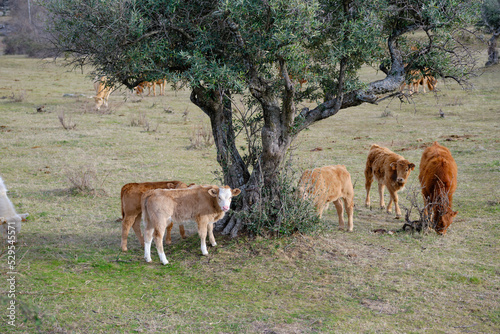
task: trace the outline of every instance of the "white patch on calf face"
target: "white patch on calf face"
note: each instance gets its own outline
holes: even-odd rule
[[[219,191],[217,199],[220,209],[225,212],[229,210],[231,202],[232,197],[232,193],[230,188],[219,188]]]

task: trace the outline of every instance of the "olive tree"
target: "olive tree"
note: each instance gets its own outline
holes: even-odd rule
[[[409,71],[415,69],[426,70],[434,75],[464,83],[473,68],[473,60],[470,54],[456,38],[458,30],[468,26],[474,13],[479,13],[477,6],[466,0],[285,0],[51,0],[46,3],[52,14],[50,29],[55,48],[70,55],[67,59],[74,65],[91,64],[97,74],[105,74],[114,83],[132,88],[142,81],[164,78],[177,86],[191,90],[190,100],[210,118],[219,163],[226,183],[243,191],[235,211],[246,212],[264,200],[280,209],[278,182],[287,151],[298,134],[312,124],[333,116],[342,110],[365,103],[376,103],[398,91]],[[259,111],[254,120],[260,122],[259,147],[251,159],[244,158],[235,143],[236,127],[233,121],[236,95],[243,95],[246,107]],[[246,223],[245,215],[233,214],[219,224],[224,233],[235,236]],[[357,74],[365,65],[378,66],[386,73],[385,79],[364,83]],[[318,102],[311,108],[298,108],[305,99]],[[302,88],[298,81],[308,83]]]

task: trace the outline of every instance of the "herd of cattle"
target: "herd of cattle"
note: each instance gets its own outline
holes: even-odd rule
[[[151,262],[150,246],[154,238],[161,264],[168,264],[163,247],[163,238],[166,230],[166,243],[171,244],[171,231],[174,223],[179,224],[181,237],[185,238],[184,222],[196,221],[201,242],[202,255],[207,255],[206,240],[207,233],[212,246],[216,246],[213,231],[213,223],[223,218],[230,207],[232,197],[240,194],[241,190],[223,186],[186,184],[180,181],[129,183],[123,186],[121,190],[122,222],[121,249],[127,252],[127,239],[131,226],[144,249],[144,256],[147,262]],[[457,185],[457,166],[450,152],[445,146],[435,143],[424,150],[420,163],[419,179],[424,200],[424,209],[437,233],[444,234],[458,212],[452,210],[452,197]],[[354,192],[350,174],[344,165],[335,165],[306,170],[300,178],[298,188],[298,197],[312,201],[320,218],[331,201],[335,205],[339,220],[339,228],[344,229],[344,205],[348,216],[347,231],[353,231]],[[415,169],[415,164],[388,149],[374,144],[369,150],[365,170],[366,207],[370,207],[370,191],[373,180],[377,180],[380,199],[380,208],[392,213],[392,203],[394,203],[396,218],[401,218],[397,192],[403,189],[411,172]],[[7,189],[0,177],[0,225],[4,238],[8,238],[10,242],[15,241],[21,227],[21,222],[26,220],[27,214],[18,215],[7,195]],[[113,87],[106,84],[106,77],[99,77],[94,82],[96,93],[95,99],[96,109],[106,105]],[[436,80],[428,75],[420,73],[415,75],[410,88],[411,92],[418,91],[418,85],[428,85],[430,90],[435,88]],[[164,95],[165,79],[153,82],[143,82],[136,87],[136,94],[142,94],[145,88],[152,89],[156,97],[156,85],[160,85],[160,94]],[[386,208],[384,201],[384,191],[386,186],[390,195],[389,203]],[[141,219],[145,223],[144,236],[141,230]]]
[[[437,79],[430,74],[428,68],[423,71],[415,70],[410,71],[410,78],[407,83],[403,83],[400,87],[400,91],[402,92],[407,88],[409,96],[419,92],[419,86],[423,85],[423,92],[426,93],[426,85],[431,92],[436,88],[437,83]],[[95,109],[99,111],[102,106],[108,108],[108,99],[114,88],[108,84],[106,76],[94,78],[94,88],[97,94],[94,96],[95,104]],[[149,93],[145,96],[151,95],[151,89],[153,92],[153,96],[156,96],[156,87],[158,84],[160,91],[159,95],[164,95],[165,91],[166,81],[165,79],[161,79],[151,82],[145,81],[138,84],[134,89],[135,93],[142,96],[147,88]],[[297,79],[296,82],[300,85],[300,89],[302,89],[303,84],[307,82],[305,79]]]
[[[144,249],[144,256],[147,262],[151,262],[151,244],[154,239],[161,263],[167,264],[163,246],[163,237],[167,231],[165,243],[171,244],[171,232],[174,223],[179,224],[181,238],[185,238],[184,222],[196,221],[201,242],[202,255],[207,255],[206,240],[207,232],[212,246],[217,246],[213,234],[213,223],[223,218],[230,207],[232,197],[240,194],[240,189],[235,189],[225,186],[187,184],[180,181],[166,181],[164,182],[129,183],[121,189],[122,223],[121,250],[127,252],[127,239],[131,226]],[[430,218],[437,233],[444,234],[457,213],[452,210],[452,198],[457,186],[457,166],[450,152],[446,147],[434,142],[431,146],[425,149],[421,158],[419,178],[424,199],[425,211]],[[338,215],[340,229],[344,229],[344,204],[347,212],[348,220],[347,231],[353,231],[354,192],[350,174],[344,165],[335,165],[306,170],[300,178],[298,186],[298,197],[313,201],[319,217],[332,201],[335,205]],[[397,192],[404,187],[411,172],[416,165],[386,148],[373,144],[369,151],[365,170],[366,206],[370,206],[370,190],[373,179],[377,180],[380,198],[380,207],[390,213],[394,204],[397,219],[401,216]],[[384,190],[387,186],[390,196],[390,200],[386,209],[384,202]],[[141,231],[141,220],[145,223],[144,236]]]
[[[180,181],[129,183],[121,188],[122,227],[121,244],[122,251],[127,251],[127,239],[131,226],[144,249],[144,256],[147,262],[151,262],[151,245],[154,238],[161,264],[168,264],[163,247],[163,239],[166,231],[166,243],[171,244],[171,232],[174,223],[179,224],[181,238],[185,238],[184,222],[196,221],[201,242],[202,255],[207,255],[206,239],[207,235],[212,246],[217,246],[213,233],[213,223],[221,219],[230,208],[232,197],[239,195],[242,191],[225,186],[186,184]],[[446,147],[435,142],[424,150],[420,163],[419,179],[424,200],[424,209],[437,233],[444,235],[458,212],[452,210],[452,198],[457,186],[457,166],[450,152]],[[298,183],[298,197],[313,201],[319,217],[332,201],[335,205],[338,215],[340,229],[344,229],[344,204],[347,212],[348,220],[347,231],[353,231],[354,192],[350,174],[344,165],[322,167],[304,171]],[[373,144],[369,150],[365,170],[366,207],[370,207],[370,189],[374,178],[378,183],[380,207],[391,214],[393,202],[397,219],[401,216],[397,192],[404,187],[411,172],[416,165],[386,148]],[[12,203],[7,196],[7,189],[0,177],[0,224],[2,233],[9,243],[15,242],[20,231],[22,221],[26,221],[27,214],[17,214]],[[386,208],[384,201],[384,190],[387,186],[390,196],[390,200]],[[141,230],[141,220],[145,223],[144,236]]]
[[[94,80],[94,88],[97,94],[94,96],[95,104],[95,109],[98,110],[103,106],[106,108],[108,107],[108,99],[113,90],[113,86],[108,85],[106,75],[101,77],[96,77]],[[156,96],[156,86],[158,85],[160,90],[159,95],[164,95],[165,91],[166,81],[165,79],[161,79],[153,82],[144,81],[138,84],[134,89],[135,93],[142,96],[147,88],[148,92],[147,96],[151,95],[151,89],[153,92],[153,96]]]

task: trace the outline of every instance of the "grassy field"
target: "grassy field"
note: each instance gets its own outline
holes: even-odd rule
[[[331,208],[324,216],[324,224],[317,232],[277,240],[216,237],[219,246],[209,248],[209,256],[202,257],[195,225],[188,225],[189,238],[181,241],[175,228],[173,244],[165,248],[170,264],[162,267],[154,251],[152,265],[142,260],[143,252],[133,232],[129,237],[129,252],[120,253],[121,217],[119,192],[124,183],[173,179],[198,183],[217,183],[214,173],[218,168],[214,147],[190,149],[195,130],[208,126],[208,119],[189,100],[188,92],[168,91],[165,97],[137,97],[122,89],[111,94],[110,108],[98,113],[93,110],[93,84],[86,71],[71,71],[54,63],[17,56],[0,56],[0,174],[9,189],[9,196],[19,212],[30,212],[29,222],[24,223],[16,253],[15,279],[16,327],[9,326],[8,248],[3,247],[0,259],[1,282],[0,333],[153,333],[380,333],[494,333],[500,331],[500,136],[500,66],[489,68],[473,80],[474,90],[464,90],[453,82],[438,82],[439,93],[417,94],[411,103],[402,104],[396,100],[349,109],[304,131],[294,145],[293,154],[297,170],[331,164],[345,164],[355,183],[354,233],[338,232],[335,209]],[[459,183],[453,206],[459,213],[446,236],[372,233],[376,229],[399,230],[403,223],[380,210],[364,208],[364,165],[368,149],[373,142],[390,148],[416,164],[405,193],[400,193],[401,206],[410,205],[406,195],[418,186],[418,167],[424,146],[436,140],[449,147],[459,167]],[[69,178],[87,175],[95,192],[83,194],[74,190]],[[372,203],[379,201],[373,184]],[[375,72],[367,68],[363,75],[373,77]],[[59,118],[70,128],[66,131]]]

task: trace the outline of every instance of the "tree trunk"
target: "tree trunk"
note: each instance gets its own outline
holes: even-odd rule
[[[193,89],[190,97],[191,101],[210,117],[211,125],[215,144],[217,151],[217,160],[222,169],[224,179],[224,183],[232,188],[238,188],[243,191],[240,196],[234,201],[232,206],[235,211],[246,211],[257,201],[260,196],[259,177],[259,170],[255,167],[251,177],[247,166],[246,166],[237,149],[235,142],[235,134],[232,119],[232,111],[230,99],[228,93],[208,90],[202,87],[197,87]],[[236,216],[227,214],[223,219],[215,224],[215,230],[236,237],[238,231],[244,222]]]
[[[217,151],[217,160],[223,170],[224,183],[232,188],[241,188],[247,183],[250,177],[248,169],[240,155],[236,147],[235,140],[235,135],[232,120],[232,111],[230,99],[223,92],[207,90],[201,87],[197,87],[192,90],[190,98],[192,102],[205,112],[210,118],[214,141]]]
[[[491,38],[488,42],[488,60],[485,65],[486,67],[494,65],[499,63],[497,46],[497,42],[498,38],[500,35],[500,31],[496,31],[498,32],[494,32],[492,37]]]

